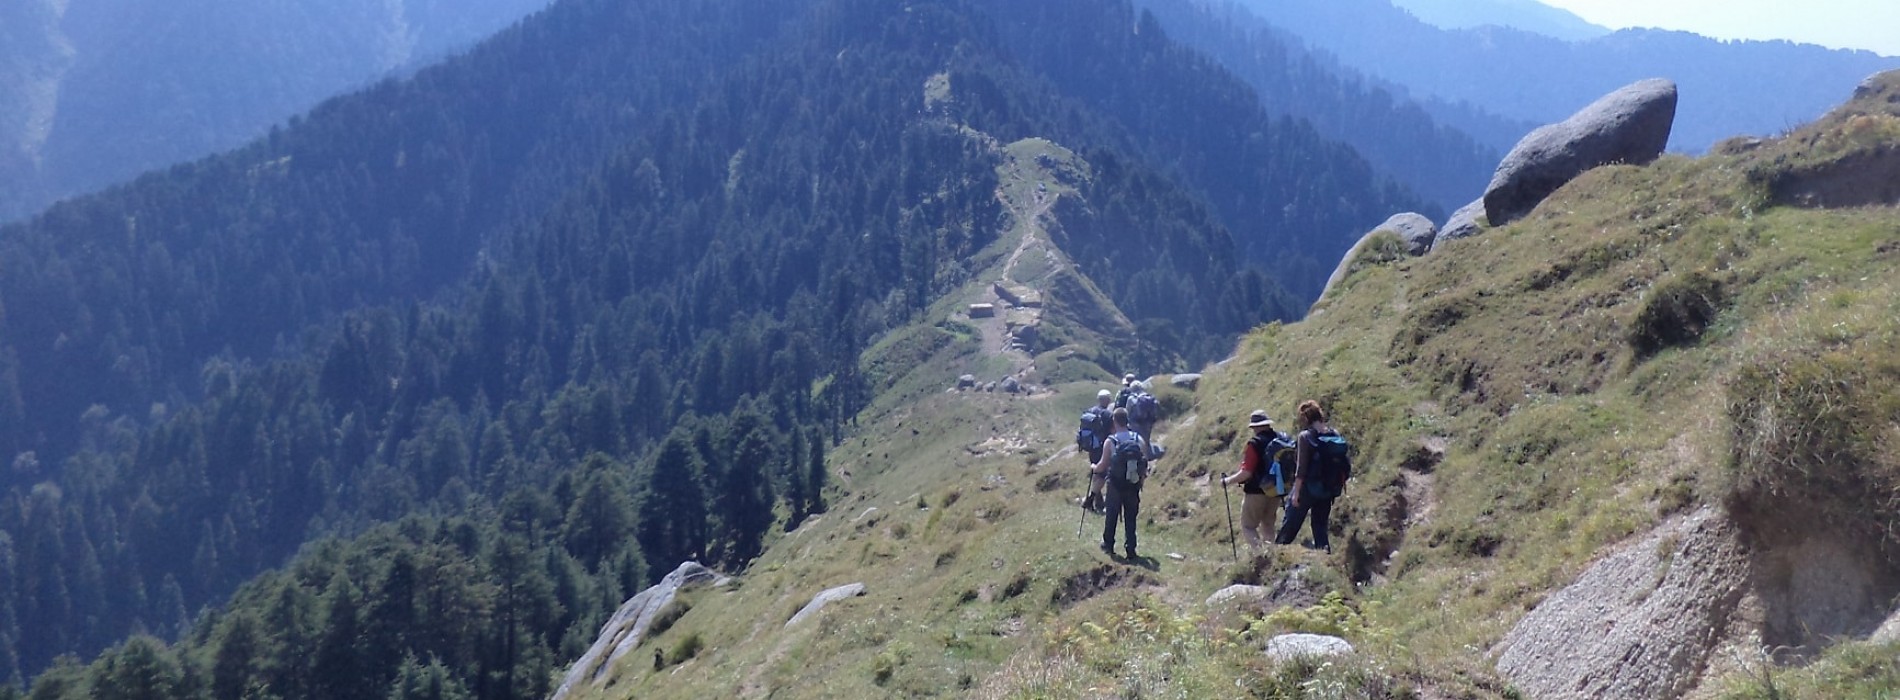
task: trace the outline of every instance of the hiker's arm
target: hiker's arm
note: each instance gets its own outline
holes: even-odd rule
[[[1302,497],[1304,482],[1307,477],[1313,461],[1311,446],[1303,433],[1296,437],[1295,447],[1296,461],[1296,468],[1293,484],[1289,488],[1288,497],[1297,507],[1303,499]]]
[[[1223,486],[1242,483],[1252,480],[1255,470],[1259,467],[1257,451],[1250,446],[1244,447],[1244,456],[1240,469],[1236,474],[1222,479]]]
[[[1104,441],[1104,446],[1102,450],[1101,456],[1096,463],[1091,466],[1091,473],[1096,474],[1102,474],[1107,472],[1109,468],[1109,464],[1113,453],[1114,440],[1112,437]]]

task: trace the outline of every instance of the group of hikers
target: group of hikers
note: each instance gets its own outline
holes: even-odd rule
[[[1252,431],[1237,471],[1223,476],[1220,485],[1242,489],[1241,530],[1252,551],[1258,553],[1269,543],[1291,545],[1310,519],[1313,535],[1307,547],[1331,552],[1328,527],[1333,501],[1340,496],[1351,471],[1348,442],[1329,424],[1321,404],[1308,399],[1297,406],[1299,430],[1293,437],[1275,430],[1273,419],[1263,409],[1251,412],[1247,425]],[[1151,442],[1153,426],[1159,421],[1159,404],[1146,385],[1131,374],[1123,376],[1121,392],[1098,391],[1096,404],[1082,414],[1076,447],[1089,458],[1090,486],[1081,503],[1084,512],[1105,515],[1100,549],[1112,557],[1118,520],[1124,529],[1123,554],[1128,559],[1137,559],[1137,526],[1141,489],[1153,461],[1162,456],[1161,448]]]

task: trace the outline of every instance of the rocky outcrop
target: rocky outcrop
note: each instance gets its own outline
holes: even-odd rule
[[[1371,242],[1384,232],[1398,236],[1406,253],[1416,256],[1429,251],[1438,234],[1437,228],[1424,216],[1414,213],[1402,213],[1391,217],[1379,226],[1366,233],[1343,257],[1329,278],[1319,298],[1324,299],[1334,286],[1356,269],[1354,265],[1359,262],[1362,254],[1366,252]],[[1388,261],[1384,258],[1377,260],[1367,260],[1374,263]]]
[[[1440,231],[1433,243],[1433,250],[1441,246],[1447,241],[1470,237],[1481,233],[1484,225],[1488,223],[1484,219],[1485,215],[1484,200],[1478,199],[1454,212]]]
[[[1737,529],[1727,518],[1707,508],[1660,527],[1620,548],[1587,569],[1574,583],[1549,597],[1524,617],[1502,641],[1497,669],[1529,697],[1555,699],[1580,698],[1676,698],[1692,689],[1726,634],[1749,589],[1750,560]]]
[[[1265,653],[1268,658],[1275,661],[1285,661],[1305,657],[1328,657],[1349,655],[1354,653],[1354,648],[1346,640],[1332,636],[1312,634],[1284,634],[1272,638],[1266,646]]]
[[[1660,156],[1666,148],[1676,112],[1678,90],[1673,82],[1661,78],[1641,81],[1612,92],[1562,122],[1537,129],[1522,139],[1501,163],[1483,197],[1485,213],[1491,226],[1502,226],[1525,216],[1554,191],[1590,169],[1611,163],[1646,164]]]
[[[563,700],[588,685],[602,680],[621,658],[640,644],[658,612],[674,599],[683,587],[699,584],[725,585],[730,579],[695,562],[685,562],[655,585],[631,597],[603,627],[601,633],[592,647],[570,667],[551,700]]]
[[[1171,376],[1170,382],[1173,386],[1187,390],[1192,391],[1196,390],[1201,379],[1202,375],[1198,373],[1184,373]]]
[[[865,594],[865,587],[863,583],[853,583],[829,589],[816,595],[812,600],[785,623],[785,628],[791,628],[803,620],[816,614],[829,604]]]

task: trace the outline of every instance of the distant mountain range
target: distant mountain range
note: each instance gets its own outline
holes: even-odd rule
[[[1387,0],[1230,0],[1337,57],[1343,64],[1409,88],[1414,95],[1473,105],[1506,118],[1540,124],[1558,120],[1613,89],[1648,77],[1668,77],[1680,84],[1682,97],[1671,149],[1697,152],[1736,134],[1774,134],[1818,117],[1865,77],[1900,66],[1900,59],[1786,42],[1721,41],[1687,33],[1655,30],[1624,30],[1576,43],[1517,29],[1494,26],[1449,30],[1433,26]],[[1475,133],[1481,142],[1508,149],[1522,133]]]
[[[1597,38],[1611,33],[1610,29],[1590,23],[1569,11],[1531,0],[1395,0],[1394,4],[1433,26],[1445,29],[1466,29],[1487,26],[1507,27],[1570,41],[1579,41]]]
[[[276,2],[233,0],[12,0],[0,7],[0,221],[27,214],[58,198],[94,190],[149,170],[238,145],[326,97],[437,59],[489,35],[546,4],[549,0],[296,0]]]

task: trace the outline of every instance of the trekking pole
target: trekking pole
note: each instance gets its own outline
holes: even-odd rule
[[[1238,563],[1238,557],[1237,546],[1233,524],[1233,518],[1231,510],[1231,501],[1225,486],[1224,482],[1220,487],[1223,494],[1223,498],[1227,514],[1227,523],[1230,535],[1230,544],[1235,562]]]

